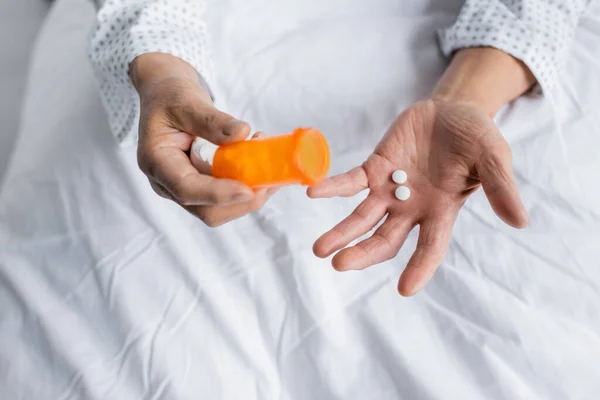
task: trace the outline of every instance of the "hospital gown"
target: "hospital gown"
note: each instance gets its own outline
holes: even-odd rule
[[[96,27],[89,46],[90,57],[97,77],[102,99],[108,114],[111,129],[119,141],[124,144],[136,142],[139,116],[139,99],[129,77],[129,64],[139,55],[151,52],[167,53],[184,60],[194,67],[209,87],[215,73],[210,54],[209,32],[202,18],[203,12],[208,3],[204,0],[94,0],[98,10]],[[443,53],[449,56],[457,49],[468,47],[488,46],[497,48],[523,61],[532,72],[543,90],[551,90],[558,78],[580,17],[588,4],[589,0],[467,0],[454,24],[437,32]]]

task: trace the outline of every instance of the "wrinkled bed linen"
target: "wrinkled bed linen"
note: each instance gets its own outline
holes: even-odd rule
[[[527,96],[504,109],[497,119],[514,152],[515,173],[532,220],[529,230],[516,231],[504,226],[494,215],[481,192],[474,195],[461,211],[447,258],[429,286],[414,298],[401,298],[396,291],[396,281],[415,244],[414,231],[396,259],[362,272],[338,273],[311,253],[313,240],[348,214],[361,198],[309,201],[300,187],[281,190],[262,211],[217,229],[209,229],[174,205],[156,196],[137,167],[134,148],[119,149],[111,136],[84,51],[93,14],[90,6],[79,0],[59,0],[47,20],[35,50],[21,127],[0,195],[0,397],[4,399],[476,399],[596,399],[600,389],[600,188],[598,184],[600,131],[600,10],[597,4],[583,20],[562,83],[544,98]],[[446,65],[435,41],[434,28],[451,23],[459,8],[458,1],[406,2],[381,0],[335,11],[324,2],[284,16],[279,11],[285,2],[265,2],[261,9],[221,1],[208,10],[208,18],[219,75],[214,89],[219,107],[272,134],[286,132],[297,126],[319,126],[331,144],[333,173],[361,164],[397,113],[428,92]]]

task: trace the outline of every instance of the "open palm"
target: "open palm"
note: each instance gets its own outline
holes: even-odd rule
[[[400,279],[398,289],[402,295],[412,295],[425,285],[443,260],[451,237],[451,231],[459,211],[469,195],[482,186],[489,201],[496,214],[509,225],[520,228],[526,226],[529,218],[522,204],[512,173],[510,148],[490,117],[474,105],[437,99],[430,99],[416,104],[401,114],[391,126],[372,154],[363,165],[343,174],[327,179],[317,186],[308,189],[308,195],[313,198],[324,198],[338,196],[352,196],[365,189],[369,189],[369,195],[349,216],[315,242],[314,251],[318,257],[327,257],[340,249],[331,262],[337,270],[358,270],[386,261],[396,256],[409,233],[417,225],[421,226],[417,247]],[[408,173],[408,186],[412,193],[408,201],[400,201],[393,195],[398,185],[391,180],[392,173],[400,168]],[[375,231],[372,236],[351,247],[346,246],[375,227],[385,216],[385,220]]]

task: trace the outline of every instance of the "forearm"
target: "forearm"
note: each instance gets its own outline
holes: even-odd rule
[[[438,32],[442,51],[445,55],[450,56],[460,49],[485,46],[499,49],[524,62],[535,76],[543,91],[550,91],[558,80],[569,53],[570,46],[580,19],[590,1],[582,0],[466,0],[458,18],[454,24]]]
[[[89,54],[98,82],[101,96],[108,113],[110,126],[119,141],[123,143],[134,143],[137,135],[137,123],[139,116],[138,87],[134,87],[131,73],[134,60],[149,55],[147,62],[139,63],[137,72],[137,83],[154,81],[160,77],[178,76],[203,82],[198,75],[210,82],[212,77],[212,67],[205,35],[205,25],[202,20],[203,0],[188,1],[184,0],[136,0],[112,1],[96,0],[97,9],[96,28],[90,40]]]
[[[471,103],[484,110],[492,116],[505,104],[515,99],[524,93],[537,81],[527,66],[519,60],[499,50],[492,48],[481,47],[464,49],[456,52],[449,66],[438,83],[433,94],[435,98],[456,100]]]

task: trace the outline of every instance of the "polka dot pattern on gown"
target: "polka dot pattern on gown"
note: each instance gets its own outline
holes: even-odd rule
[[[523,61],[535,76],[542,90],[551,90],[555,83],[562,68],[580,17],[590,0],[467,0],[464,5],[455,24],[438,32],[442,50],[447,57],[460,48],[483,46],[495,47]]]
[[[101,96],[108,114],[111,129],[121,143],[127,144],[136,142],[139,118],[139,98],[129,78],[129,64],[139,55],[151,52],[167,53],[180,58],[192,65],[210,86],[213,71],[205,25],[202,16],[206,0],[92,0],[98,9],[96,26],[90,42],[89,55],[98,79]],[[438,32],[443,53],[449,55],[456,50],[464,47],[489,46],[502,50],[525,62],[532,71],[543,89],[548,91],[554,84],[573,36],[578,20],[590,0],[466,0],[455,25]]]
[[[129,64],[138,56],[145,53],[158,52],[170,54],[187,62],[195,68],[203,79],[209,83],[212,79],[212,63],[209,51],[206,28],[202,18],[206,0],[93,0],[98,10],[95,28],[89,46],[89,56],[96,74],[102,100],[108,114],[110,128],[121,143],[125,144],[136,143],[140,110],[139,98],[129,76]]]

